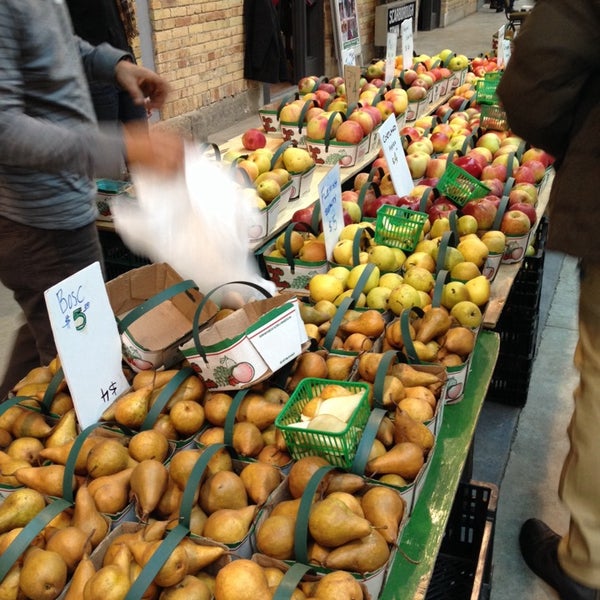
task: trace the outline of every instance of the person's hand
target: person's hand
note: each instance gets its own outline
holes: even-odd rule
[[[184,161],[184,142],[183,138],[173,133],[154,128],[149,129],[144,125],[132,123],[123,126],[123,133],[126,151],[126,159],[129,166],[142,166],[168,175],[172,175],[183,169]]]
[[[123,89],[129,93],[134,103],[141,106],[145,106],[148,111],[154,108],[160,109],[164,104],[169,91],[169,87],[166,81],[153,71],[133,63],[128,60],[122,60],[117,63],[115,70],[115,77],[117,82]]]

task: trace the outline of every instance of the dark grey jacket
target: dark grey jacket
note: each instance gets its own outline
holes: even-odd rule
[[[600,86],[600,0],[537,0],[532,14],[528,16],[515,40],[512,54],[498,88],[498,93],[505,107],[511,129],[534,146],[544,149],[555,156],[557,172],[551,192],[549,209],[550,221],[548,247],[573,255],[600,262]]]

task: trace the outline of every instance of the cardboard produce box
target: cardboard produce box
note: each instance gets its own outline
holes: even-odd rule
[[[136,372],[147,369],[156,369],[174,364],[180,359],[179,346],[191,338],[193,318],[196,310],[203,298],[192,280],[184,281],[180,275],[166,263],[155,263],[129,271],[108,282],[106,286],[110,304],[119,322],[124,358]],[[206,323],[217,311],[216,305],[212,303],[206,305],[200,318],[200,323]]]
[[[308,339],[299,311],[298,300],[293,294],[282,293],[275,296],[251,302],[201,331],[194,331],[193,338],[182,345],[181,352],[203,379],[210,390],[233,390],[242,389],[265,380],[300,354]]]

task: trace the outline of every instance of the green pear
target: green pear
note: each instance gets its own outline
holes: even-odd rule
[[[16,490],[6,497],[4,501],[0,506],[0,533],[4,533],[12,529],[25,526],[47,505],[43,495],[39,492],[30,488],[24,488]]]

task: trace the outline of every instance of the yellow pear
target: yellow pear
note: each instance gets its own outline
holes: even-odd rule
[[[256,562],[249,559],[237,559],[221,568],[217,573],[215,580],[215,585],[214,596],[219,600],[240,600],[240,598],[267,599],[271,597],[267,579],[264,569]]]
[[[479,307],[484,306],[489,300],[491,291],[491,287],[489,279],[485,275],[481,275],[466,282],[465,285],[469,294],[469,299]]]

